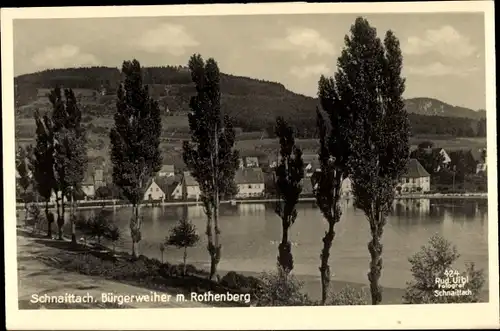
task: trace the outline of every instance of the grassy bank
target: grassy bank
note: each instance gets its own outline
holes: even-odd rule
[[[33,241],[33,244],[40,246],[43,252],[40,259],[46,267],[61,271],[65,275],[75,273],[133,286],[137,286],[147,290],[168,293],[173,295],[182,294],[189,298],[190,292],[203,293],[209,291],[216,293],[250,294],[253,300],[259,286],[259,272],[235,272],[227,270],[220,270],[218,275],[223,275],[218,282],[207,280],[208,272],[191,265],[187,265],[187,275],[182,276],[182,266],[169,263],[162,263],[155,259],[151,259],[144,256],[134,259],[128,254],[123,252],[114,253],[105,246],[88,244],[82,244],[72,245],[67,239],[62,241],[49,239],[31,233],[23,229],[18,229],[18,237],[27,238]],[[321,289],[319,277],[303,275],[297,275],[297,279],[303,283],[303,290],[311,300],[316,301],[320,299]],[[384,304],[400,304],[404,289],[384,288]],[[365,292],[367,302],[369,302],[369,292],[366,285],[351,282],[339,281],[332,279],[332,289],[339,290],[347,286]],[[250,306],[243,302],[219,302],[212,305],[221,307]],[[25,299],[21,299],[20,308],[36,309]],[[69,308],[63,304],[51,304],[50,308]],[[93,308],[111,308],[114,306],[102,304]],[[89,308],[83,305],[79,308]],[[72,304],[70,308],[77,308]]]

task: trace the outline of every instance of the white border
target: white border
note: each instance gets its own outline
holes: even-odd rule
[[[166,6],[31,8],[1,8],[2,82],[4,177],[5,262],[6,290],[6,324],[8,329],[120,329],[124,330],[137,329],[268,329],[346,329],[471,328],[494,328],[499,326],[498,225],[497,186],[496,112],[494,45],[494,3],[490,1],[442,1],[419,3],[355,3],[311,4],[299,3]],[[221,308],[217,309],[197,308],[182,309],[84,310],[40,310],[34,311],[18,310],[16,245],[15,214],[14,120],[13,79],[13,19],[56,18],[75,18],[204,15],[251,15],[325,13],[405,13],[410,12],[430,13],[435,12],[485,12],[487,127],[489,210],[489,303],[477,304],[371,306],[334,307],[246,308]]]

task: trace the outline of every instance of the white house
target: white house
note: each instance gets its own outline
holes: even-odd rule
[[[430,191],[430,175],[424,168],[417,159],[412,158],[409,161],[407,172],[406,174],[402,176],[400,184],[401,189],[401,193],[405,193],[426,192]]]
[[[146,201],[155,201],[162,200],[166,197],[165,193],[155,179],[153,178],[149,183],[147,190],[145,191],[143,200]]]
[[[477,163],[476,168],[476,172],[477,174],[481,173],[485,173],[487,170],[487,159],[486,148],[482,148],[480,149],[471,151],[472,154]]]
[[[246,168],[244,169],[237,169],[235,176],[235,182],[238,188],[238,192],[236,198],[260,197],[264,195],[265,187],[264,178],[264,174],[260,168]]]
[[[437,169],[435,169],[435,171],[439,171],[442,167],[447,168],[449,165],[451,161],[451,159],[447,152],[442,148],[428,148],[427,147],[426,152],[431,154],[433,155],[437,155],[437,154],[441,155],[441,156],[443,160],[441,165],[438,165]]]
[[[351,197],[353,193],[352,184],[352,182],[350,178],[344,178],[341,184],[340,193],[341,197]],[[311,182],[314,183],[312,187],[313,191],[318,189],[318,182],[321,174],[321,170],[316,170],[312,176],[311,178]]]
[[[168,165],[163,165],[159,172],[158,171],[158,176],[163,177],[171,177],[175,176],[175,167],[174,165],[166,164]]]
[[[352,196],[353,192],[352,186],[352,182],[350,178],[345,178],[342,182],[341,186],[341,190],[340,192],[342,197],[348,197]]]
[[[200,188],[197,182],[193,176],[192,177],[191,173],[186,171],[183,175],[182,183],[183,187],[183,195],[185,199],[194,199],[198,201],[201,194]]]
[[[175,200],[179,200],[183,198],[183,187],[182,182],[180,182],[176,184],[174,189],[173,190],[171,194],[171,198]]]

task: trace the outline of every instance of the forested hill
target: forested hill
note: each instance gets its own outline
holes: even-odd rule
[[[316,125],[315,113],[316,99],[291,92],[278,83],[244,77],[222,74],[221,78],[222,110],[234,118],[237,126],[246,131],[260,131],[265,130],[271,133],[275,116],[281,115],[289,119],[299,130],[300,136],[309,136],[314,134]],[[100,96],[92,102],[92,108],[99,108],[99,114],[103,116],[111,115],[114,110],[114,100],[113,95],[122,77],[118,68],[102,67],[55,69],[15,77],[16,103],[18,107],[16,114],[22,116],[30,116],[33,107],[26,106],[37,102],[37,89],[61,86],[95,91],[108,95]],[[434,99],[424,98],[406,99],[413,134],[447,134],[467,136],[478,136],[478,120],[485,117],[485,112],[478,112],[465,108],[455,107]],[[185,112],[189,110],[189,100],[194,91],[188,69],[181,66],[143,67],[144,83],[149,84],[153,95],[165,109],[175,112]]]

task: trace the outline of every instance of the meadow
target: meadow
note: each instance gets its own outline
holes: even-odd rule
[[[186,115],[162,116],[163,132],[161,146],[163,154],[164,163],[174,164],[179,170],[184,168],[182,157],[182,141],[189,138],[188,119]],[[97,116],[84,115],[82,121],[87,129],[89,164],[99,164],[108,163],[109,157],[109,131],[115,122],[111,116]],[[278,141],[274,138],[268,138],[266,131],[248,132],[237,130],[235,147],[239,150],[241,155],[247,156],[251,155],[260,156],[275,156],[278,151]],[[421,141],[432,141],[436,147],[441,147],[448,151],[461,149],[466,150],[475,150],[486,147],[486,137],[456,137],[448,135],[419,135],[410,138],[411,149],[416,148]],[[25,117],[16,119],[16,145],[23,146],[35,143],[36,129],[34,118]],[[305,154],[316,154],[320,143],[316,139],[297,139],[297,143],[302,149]]]

